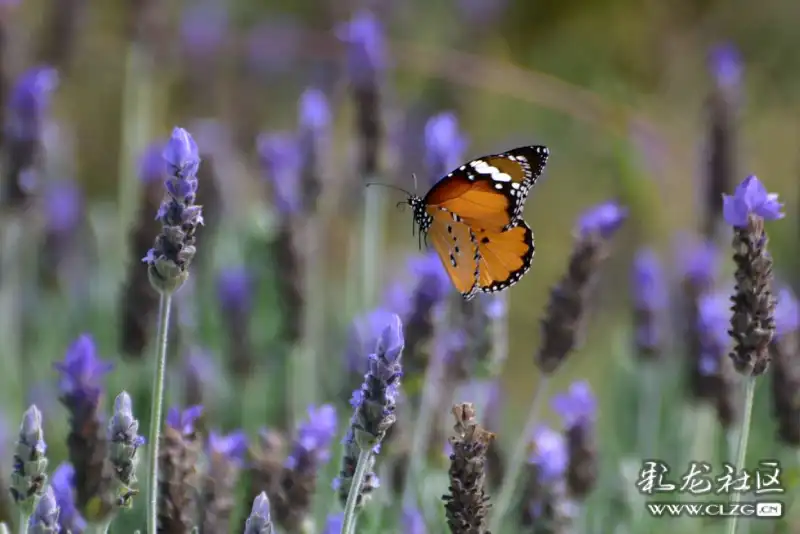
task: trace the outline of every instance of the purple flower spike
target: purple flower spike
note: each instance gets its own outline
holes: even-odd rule
[[[372,80],[375,74],[384,69],[386,62],[386,55],[383,31],[379,21],[371,12],[364,10],[359,12],[347,23],[340,25],[337,29],[336,33],[339,39],[348,45],[347,58],[349,72],[356,83],[366,82]]]
[[[339,534],[341,531],[343,523],[343,513],[336,513],[328,516],[326,520],[325,527],[322,534]]]
[[[646,249],[639,252],[634,260],[633,273],[633,292],[637,308],[641,309],[656,310],[664,309],[667,305],[668,296],[664,273],[658,257],[652,249]]]
[[[218,298],[224,311],[240,311],[245,313],[251,308],[252,302],[252,277],[249,271],[244,267],[234,267],[225,269],[219,274],[218,281]]]
[[[729,339],[728,331],[730,327],[730,295],[724,292],[700,296],[698,303],[698,330],[702,347],[702,354],[700,362],[700,371],[707,376],[714,375],[719,368],[720,360],[727,351]]]
[[[710,241],[698,241],[695,237],[685,236],[680,236],[677,246],[680,263],[678,267],[681,277],[696,287],[707,288],[712,286],[719,268],[719,249]]]
[[[84,334],[72,343],[66,352],[64,360],[54,365],[61,374],[59,388],[64,399],[74,399],[78,401],[85,401],[95,405],[99,400],[103,386],[102,382],[106,374],[113,368],[113,364],[99,360],[92,336]]]
[[[797,300],[791,289],[787,287],[782,287],[778,294],[775,313],[776,333],[776,337],[782,337],[796,331],[800,325],[800,308]]]
[[[274,133],[260,136],[258,140],[258,150],[265,173],[273,189],[273,199],[279,212],[284,215],[296,214],[302,207],[301,181],[302,161],[300,147],[295,136],[288,133]]]
[[[193,58],[205,60],[216,53],[223,44],[228,26],[228,14],[223,3],[206,1],[188,8],[184,11],[180,26],[180,35],[187,54]]]
[[[64,462],[57,467],[52,476],[50,483],[52,487],[57,505],[60,509],[59,522],[62,532],[70,532],[73,534],[79,534],[83,533],[87,526],[86,522],[77,509],[75,504],[74,487],[74,480],[75,472],[73,467],[70,463]]]
[[[60,531],[59,524],[59,514],[60,512],[52,486],[48,486],[39,501],[33,514],[30,516],[28,532],[32,534],[56,534]]]
[[[430,302],[439,302],[447,293],[450,282],[447,274],[441,262],[436,253],[431,253],[421,256],[412,258],[408,264],[408,269],[417,282],[417,289],[419,296],[426,299]]]
[[[434,181],[438,181],[441,175],[456,167],[462,160],[468,143],[460,131],[457,117],[451,112],[444,112],[430,118],[425,127],[425,141],[427,162]]]
[[[240,430],[224,435],[211,431],[208,439],[209,450],[214,454],[222,455],[239,466],[243,465],[248,448],[247,434]]]
[[[597,234],[604,238],[609,238],[617,231],[627,218],[628,210],[615,201],[608,201],[593,207],[583,213],[579,219],[578,224],[578,231],[581,236],[586,237],[590,235]]]
[[[299,426],[293,448],[285,463],[285,467],[292,470],[297,469],[302,461],[312,460],[315,466],[329,461],[330,456],[330,446],[338,428],[335,408],[331,405],[322,405],[321,407],[308,407],[308,419]]]
[[[781,212],[783,204],[779,203],[777,194],[769,193],[756,176],[750,175],[736,188],[734,195],[723,195],[723,215],[726,222],[732,226],[742,228],[747,227],[748,219],[751,214],[760,217],[765,220],[775,220],[783,218],[785,214]]]
[[[323,92],[317,89],[307,89],[301,96],[299,102],[299,124],[301,128],[306,129],[312,132],[316,135],[322,135],[329,127],[331,120],[331,112],[327,98]]]
[[[80,187],[74,182],[70,180],[60,180],[48,184],[44,194],[44,205],[47,230],[54,233],[61,234],[69,233],[76,228],[80,221],[82,210],[83,196]]]
[[[349,367],[353,370],[360,372],[364,372],[367,362],[367,356],[375,351],[384,328],[390,323],[395,314],[387,310],[380,308],[354,320],[351,330],[347,351],[347,358]]]
[[[725,89],[730,88],[734,88],[740,85],[742,76],[742,63],[740,55],[737,49],[732,44],[722,44],[712,49],[710,56],[710,68],[720,87]]]
[[[182,411],[176,407],[171,407],[168,412],[166,418],[166,424],[172,428],[179,431],[182,435],[187,436],[192,435],[195,430],[194,425],[196,421],[203,414],[203,407],[199,405],[194,405]]]
[[[540,426],[534,431],[533,438],[534,451],[529,459],[529,463],[534,464],[537,468],[537,475],[540,483],[547,483],[560,479],[565,473],[568,463],[568,452],[566,446],[566,442],[562,434],[546,426]]]
[[[34,140],[40,137],[45,116],[49,110],[52,94],[58,86],[59,80],[57,71],[51,67],[39,66],[26,71],[17,81],[9,97],[7,119],[7,134],[18,140]]]
[[[400,318],[395,314],[391,314],[388,318],[388,322],[382,331],[378,341],[376,352],[380,354],[384,354],[387,361],[391,363],[396,363],[399,359],[405,346],[402,324]]]
[[[163,151],[162,156],[167,163],[170,174],[181,178],[194,178],[198,170],[200,161],[198,148],[190,133],[184,129],[179,127],[175,127],[170,138]],[[196,181],[194,186],[196,191]]]
[[[596,400],[587,381],[577,381],[570,386],[567,392],[554,396],[551,402],[552,407],[562,418],[565,428],[569,429],[578,425],[584,425],[592,421],[596,414]]]
[[[403,534],[427,534],[427,529],[424,518],[419,510],[415,508],[408,508],[403,511],[402,518]]]

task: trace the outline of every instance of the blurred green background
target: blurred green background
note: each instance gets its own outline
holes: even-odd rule
[[[453,110],[470,142],[465,156],[473,157],[527,143],[547,144],[551,162],[527,203],[526,218],[536,235],[537,254],[532,271],[509,292],[510,352],[503,376],[509,395],[500,443],[507,448],[532,396],[536,373],[533,360],[548,291],[563,273],[571,247],[574,220],[588,205],[618,197],[631,208],[631,221],[615,240],[613,256],[604,265],[585,340],[555,380],[554,392],[576,377],[589,378],[605,400],[617,368],[611,364],[628,345],[630,257],[642,244],[656,246],[669,269],[674,266],[678,232],[698,230],[708,161],[706,102],[714,83],[708,67],[708,50],[720,42],[734,43],[743,57],[743,93],[736,158],[738,179],[755,173],[786,202],[786,220],[768,226],[777,274],[799,287],[798,149],[800,145],[799,2],[771,0],[755,5],[746,1],[564,0],[515,1],[429,0],[369,4],[385,23],[391,60],[381,96],[386,138],[380,180],[411,187],[410,172],[424,173],[421,126],[430,114]],[[296,128],[298,95],[309,86],[321,87],[329,95],[334,119],[332,145],[323,172],[330,194],[326,201],[329,217],[323,250],[327,289],[323,297],[326,336],[316,357],[320,369],[339,366],[346,327],[356,309],[343,309],[353,238],[358,239],[360,219],[351,212],[358,194],[353,111],[343,67],[343,48],[331,30],[364,4],[331,0],[286,2],[204,0],[203,6],[228,13],[220,41],[204,53],[186,44],[185,17],[201,4],[175,1],[24,0],[18,6],[2,5],[6,34],[3,66],[10,77],[37,63],[54,63],[62,77],[52,114],[72,149],[62,170],[85,188],[99,265],[93,265],[89,307],[74,313],[68,289],[40,296],[26,356],[33,362],[25,382],[10,379],[21,359],[10,342],[2,357],[9,379],[0,381],[0,400],[11,429],[26,402],[39,395],[50,399],[52,432],[63,432],[66,423],[49,387],[56,378],[50,367],[78,332],[91,331],[103,356],[119,364],[109,380],[109,390],[147,391],[150,364],[121,358],[116,344],[119,291],[131,256],[126,238],[136,213],[138,159],[146,143],[166,136],[174,124],[191,129],[198,119],[217,119],[232,131],[230,160],[214,162],[226,200],[205,196],[204,204],[225,203],[219,227],[202,229],[198,246],[212,256],[212,271],[250,256],[261,262],[266,256],[246,249],[272,236],[272,213],[255,152],[255,134]],[[410,233],[409,215],[386,202],[385,250],[373,251],[382,261],[382,286],[404,270],[404,256],[418,245]],[[197,282],[200,298],[188,345],[209,346],[225,359],[220,320],[210,308],[213,285],[209,274]],[[258,350],[281,352],[272,342],[279,317],[267,290],[250,325]],[[271,410],[256,379],[244,404],[243,424],[253,431]],[[58,21],[77,12],[73,36],[57,37]],[[237,389],[222,384],[220,406],[227,406]],[[615,414],[601,411],[601,426],[613,429]],[[178,401],[180,379],[169,383],[172,399]],[[144,420],[149,405],[146,399],[135,399]],[[14,337],[15,321],[8,320],[5,335]],[[52,457],[63,458],[64,451],[54,442]]]

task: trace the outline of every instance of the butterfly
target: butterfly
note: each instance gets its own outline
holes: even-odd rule
[[[475,159],[452,171],[437,182],[423,198],[407,192],[408,198],[404,203],[412,208],[414,221],[426,243],[430,244],[442,261],[452,283],[466,301],[480,292],[490,293],[504,290],[518,282],[531,266],[535,249],[533,232],[522,217],[524,205],[529,192],[543,172],[550,152],[545,146],[526,146]]]

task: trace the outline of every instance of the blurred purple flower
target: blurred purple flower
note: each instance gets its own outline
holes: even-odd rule
[[[70,180],[60,180],[47,183],[44,193],[44,207],[47,231],[59,234],[68,234],[76,228],[80,221],[83,205],[83,197],[82,192],[78,184]]]
[[[432,182],[436,182],[446,173],[456,168],[464,158],[464,153],[468,144],[465,136],[461,134],[457,118],[453,112],[444,112],[430,118],[426,123],[425,131],[426,158]]]
[[[725,43],[717,46],[712,49],[710,55],[710,69],[720,87],[724,89],[731,89],[740,85],[743,71],[741,57],[736,47],[729,43]]]
[[[45,117],[49,111],[52,94],[59,85],[59,77],[57,71],[53,68],[45,66],[38,66],[30,69],[23,73],[17,80],[9,95],[6,127],[8,136],[20,140],[32,141],[40,138]]]
[[[678,267],[681,277],[698,287],[708,287],[712,286],[719,267],[719,251],[713,243],[708,241],[700,241],[692,235],[681,235],[678,240],[677,247],[678,251],[677,255],[680,263]]]
[[[187,408],[182,411],[177,407],[171,407],[168,411],[166,418],[166,424],[172,428],[179,431],[182,435],[187,436],[193,434],[195,430],[194,425],[196,421],[203,414],[203,407],[199,405],[195,405]]]
[[[337,432],[337,421],[335,407],[327,404],[317,407],[312,406],[308,408],[308,418],[298,428],[292,450],[285,463],[286,468],[293,470],[297,468],[304,458],[310,458],[317,465],[327,462],[330,457],[330,445]]]
[[[243,465],[248,448],[247,434],[240,430],[224,435],[211,431],[208,440],[208,446],[211,453],[223,456],[235,464],[240,466]]]
[[[568,391],[554,396],[551,401],[551,405],[554,411],[561,416],[565,428],[569,429],[578,425],[584,425],[592,422],[596,416],[597,406],[596,400],[592,392],[590,385],[585,381],[576,381],[571,384]]]
[[[57,505],[60,509],[59,524],[62,532],[68,532],[74,534],[82,534],[87,526],[84,519],[76,508],[75,499],[74,479],[75,473],[73,466],[67,462],[63,462],[54,471],[50,481],[54,494]]]
[[[162,155],[166,145],[164,140],[159,140],[147,146],[140,157],[139,164],[139,177],[142,182],[146,184],[157,182],[162,183],[166,177],[166,169]]]
[[[537,467],[537,475],[540,483],[548,483],[560,479],[564,474],[568,464],[568,453],[564,436],[560,433],[546,426],[538,426],[532,436],[534,449],[528,461]]]
[[[384,69],[386,65],[386,54],[383,30],[379,21],[371,12],[362,9],[349,22],[339,25],[336,29],[336,35],[340,40],[348,45],[347,58],[348,72],[356,84],[372,82],[376,74]]]
[[[383,296],[383,308],[402,317],[407,317],[412,309],[411,296],[408,287],[404,284],[399,282],[395,282],[388,285]]]
[[[596,234],[604,238],[608,238],[615,233],[627,218],[628,214],[628,210],[615,201],[607,201],[585,210],[578,220],[578,232],[583,238]]]
[[[67,404],[87,402],[93,405],[98,404],[103,386],[102,382],[106,374],[113,368],[113,364],[103,361],[98,358],[95,344],[93,338],[87,334],[83,334],[68,347],[63,361],[55,363],[54,367],[61,373],[59,388],[62,396]]]
[[[302,161],[300,147],[296,138],[293,134],[285,133],[274,133],[272,134],[263,134],[258,138],[257,147],[266,177],[269,181],[273,189],[273,200],[278,211],[283,215],[289,215],[297,213],[302,207],[301,181]]]
[[[747,226],[749,214],[753,214],[766,220],[774,220],[783,218],[785,214],[781,212],[783,204],[779,203],[777,194],[769,193],[756,176],[750,175],[736,188],[734,195],[723,195],[723,215],[726,222],[732,226],[743,228]]]
[[[481,299],[484,312],[488,319],[497,321],[504,318],[507,313],[507,302],[501,295],[481,294]]]
[[[323,135],[329,128],[331,121],[331,112],[327,97],[321,90],[312,88],[303,92],[299,100],[298,106],[299,124],[300,128],[314,133],[314,135]]]
[[[408,263],[408,269],[417,284],[416,289],[417,295],[431,303],[440,301],[447,293],[449,289],[450,281],[446,272],[438,256],[434,251],[424,255],[412,257]]]
[[[638,252],[634,260],[632,281],[634,298],[637,309],[656,310],[662,310],[667,306],[668,294],[664,272],[658,257],[652,249],[643,249]]]
[[[180,37],[186,53],[193,58],[206,61],[220,49],[224,42],[228,28],[228,13],[223,2],[204,1],[187,7],[183,12],[180,25]]]
[[[175,127],[170,138],[165,145],[162,152],[162,156],[167,165],[167,170],[171,177],[166,183],[168,192],[174,197],[181,199],[197,191],[197,182],[195,176],[199,168],[200,160],[198,147],[190,133],[183,128]]]
[[[729,340],[728,331],[730,327],[731,308],[730,294],[725,292],[702,295],[698,302],[698,332],[702,348],[702,354],[699,365],[700,372],[705,375],[715,375],[719,367],[721,358],[726,354]]]
[[[329,515],[326,519],[325,527],[322,534],[339,534],[341,531],[343,523],[343,513],[335,513]]]
[[[776,336],[781,337],[791,333],[797,330],[800,323],[800,308],[797,300],[792,290],[788,287],[782,287],[777,295],[777,302],[775,312]]]
[[[250,514],[245,524],[244,534],[272,534],[274,530],[271,517],[271,507],[268,497],[265,492],[261,492],[254,500],[252,506]]]
[[[219,273],[217,282],[218,296],[219,301],[223,310],[227,312],[238,311],[246,314],[250,309],[252,305],[252,276],[248,269],[242,266],[225,268]]]
[[[427,529],[426,524],[423,516],[419,510],[415,508],[404,508],[402,516],[403,534],[427,534]]]

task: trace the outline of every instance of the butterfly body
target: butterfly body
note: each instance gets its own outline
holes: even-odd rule
[[[482,157],[469,162],[448,174],[435,184],[424,197],[410,195],[407,202],[412,208],[414,219],[421,233],[439,255],[452,282],[465,299],[470,300],[480,291],[489,293],[503,290],[518,282],[531,266],[535,249],[533,233],[522,217],[525,202],[529,192],[544,169],[549,153],[548,149],[542,145],[517,148],[501,154]]]

